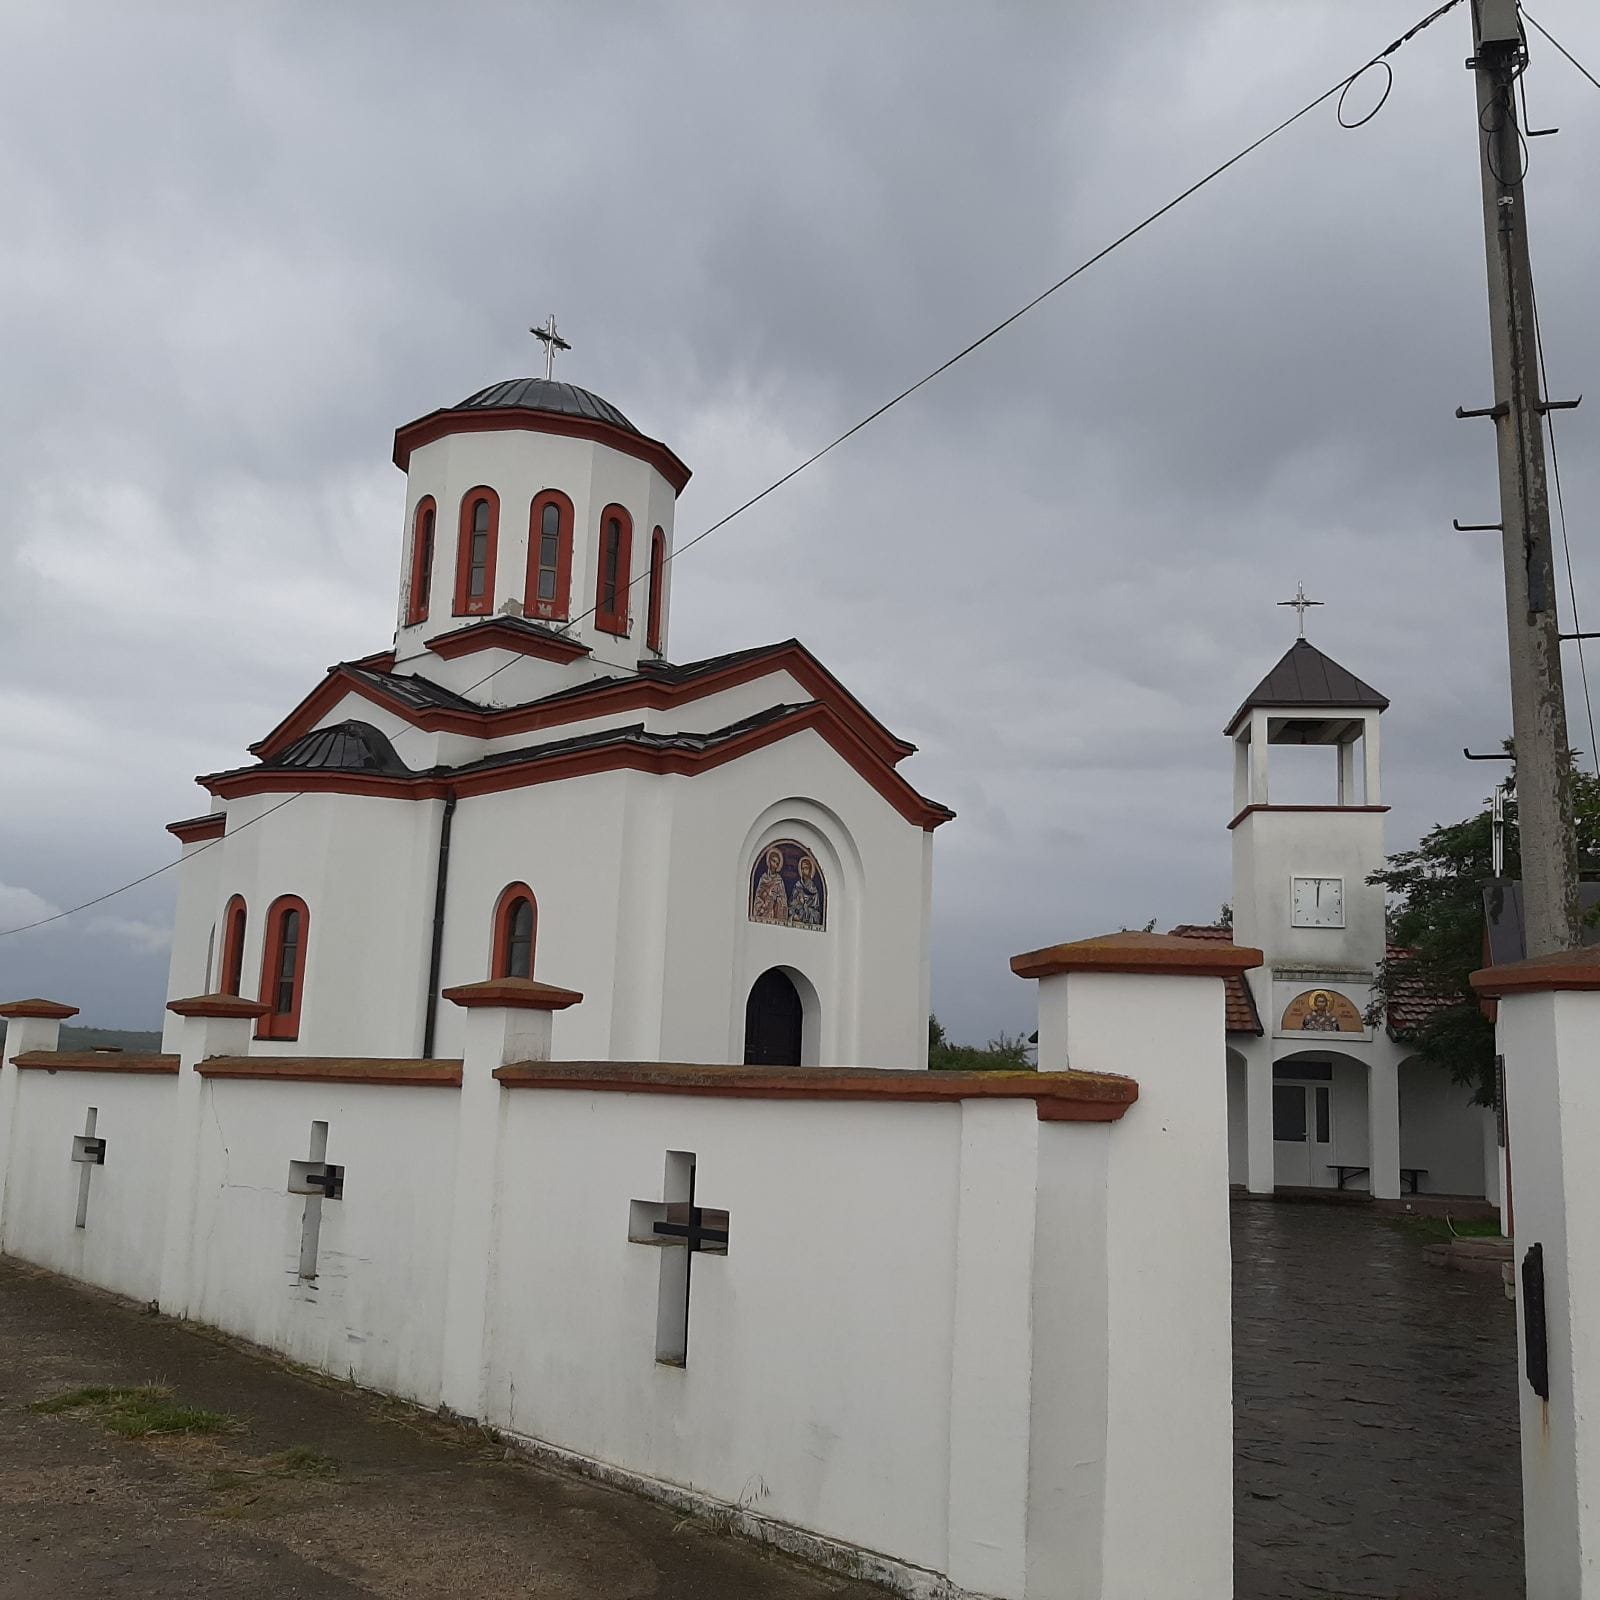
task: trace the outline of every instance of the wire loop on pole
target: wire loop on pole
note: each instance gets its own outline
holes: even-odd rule
[[[1394,76],[1393,69],[1387,60],[1379,56],[1347,80],[1340,95],[1336,110],[1340,126],[1348,130],[1357,129],[1373,119],[1383,108],[1393,88]],[[1378,100],[1366,114],[1354,120],[1347,120],[1345,116],[1346,100],[1352,88],[1375,68],[1380,68],[1386,75],[1384,86]]]

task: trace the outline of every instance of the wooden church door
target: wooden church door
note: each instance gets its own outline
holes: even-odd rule
[[[775,1066],[797,1066],[801,1064],[803,1009],[801,998],[792,981],[780,969],[769,969],[755,981],[747,1001],[744,1062],[748,1065]]]

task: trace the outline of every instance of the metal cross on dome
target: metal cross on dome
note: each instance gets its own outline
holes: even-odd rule
[[[555,317],[552,312],[547,318],[547,325],[530,327],[529,332],[544,344],[547,364],[546,379],[552,379],[556,352],[570,350],[573,346],[558,334]]]
[[[1296,596],[1291,600],[1277,602],[1278,605],[1293,608],[1298,612],[1298,637],[1305,638],[1305,612],[1312,607],[1321,606],[1324,602],[1308,599],[1304,592],[1303,583],[1298,583]]]

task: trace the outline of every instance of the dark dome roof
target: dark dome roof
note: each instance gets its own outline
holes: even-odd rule
[[[521,378],[501,382],[481,389],[450,409],[456,411],[515,408],[578,417],[606,424],[637,435],[640,431],[611,403],[587,390],[572,384],[539,378]]]
[[[292,744],[267,765],[281,768],[405,773],[409,771],[384,733],[370,724],[354,719],[331,727],[314,730]]]

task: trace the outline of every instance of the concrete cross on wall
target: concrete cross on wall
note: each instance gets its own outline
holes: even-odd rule
[[[699,1253],[727,1255],[730,1222],[727,1212],[701,1207],[695,1203],[695,1154],[670,1150],[666,1155],[662,1202],[634,1200],[630,1203],[629,1241],[662,1248],[658,1291],[656,1361],[681,1367],[686,1364],[688,1324],[693,1257]]]
[[[316,1280],[323,1201],[341,1199],[343,1190],[344,1168],[327,1163],[328,1123],[315,1120],[311,1125],[307,1159],[290,1161],[288,1192],[305,1196],[298,1276],[301,1281],[311,1284]]]
[[[96,1107],[88,1107],[86,1113],[84,1133],[73,1138],[72,1159],[80,1168],[75,1227],[82,1229],[86,1227],[91,1175],[95,1167],[105,1163],[106,1140],[96,1137],[98,1111]]]

